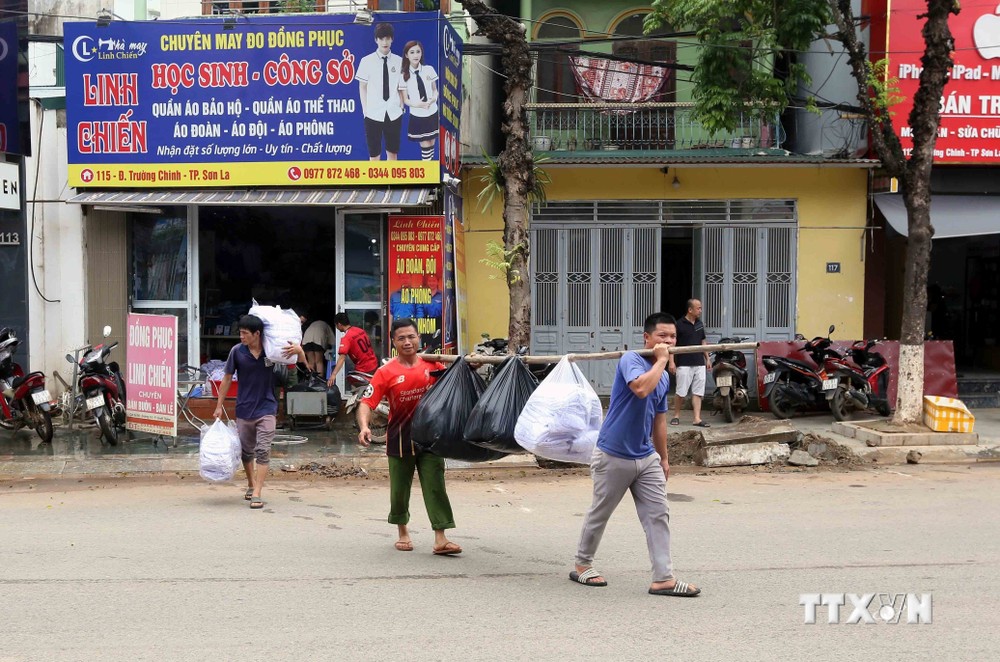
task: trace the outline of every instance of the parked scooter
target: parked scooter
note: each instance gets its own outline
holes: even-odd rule
[[[126,421],[126,395],[125,384],[121,374],[119,364],[113,361],[108,364],[107,359],[111,352],[119,344],[115,342],[107,346],[101,344],[88,348],[79,362],[80,372],[78,379],[79,392],[84,396],[84,405],[86,412],[94,418],[104,439],[111,445],[117,445],[117,433],[119,429],[124,430]],[[107,325],[104,329],[104,337],[108,337],[112,329]],[[65,358],[71,363],[75,363],[74,357],[68,353]]]
[[[733,422],[736,416],[742,414],[749,404],[749,398],[746,386],[747,382],[746,356],[740,350],[726,350],[713,353],[712,360],[712,373],[716,388],[714,392],[714,405],[716,410],[721,412],[726,422]],[[735,337],[731,338],[722,338],[719,342],[723,344],[743,342],[744,338]]]
[[[51,415],[51,396],[45,385],[45,378],[43,372],[32,372],[25,375],[20,365],[13,361],[13,355],[20,342],[12,329],[4,328],[0,330],[0,389],[3,395],[0,399],[0,427],[15,431],[25,427],[34,428],[44,444],[51,442],[53,434]]]
[[[852,363],[844,359],[836,360],[837,369],[835,374],[839,379],[839,385],[830,402],[831,410],[835,419],[839,421],[848,420],[854,411],[875,410],[879,415],[888,416],[891,412],[888,400],[889,367],[882,354],[871,350],[880,341],[876,340],[861,341],[854,342],[849,352]]]
[[[483,334],[484,340],[473,348],[473,354],[488,356],[504,356],[508,354],[508,338],[489,338],[488,334]],[[554,369],[556,364],[552,363],[531,363],[526,365],[533,376],[540,382]],[[496,368],[496,364],[482,364],[477,371],[487,382],[491,379],[493,372]],[[517,353],[518,357],[528,355],[528,347],[521,347]]]
[[[358,371],[351,371],[345,377],[347,392],[347,396],[344,402],[344,412],[353,417],[356,430],[358,427],[355,411],[368,392],[373,373]],[[384,444],[387,440],[387,432],[389,413],[389,407],[387,399],[383,398],[377,407],[373,409],[369,421],[369,426],[372,433],[371,443]]]
[[[835,328],[832,324],[828,332],[828,337],[817,337],[805,343],[802,349],[808,353],[814,361],[813,365],[791,358],[769,355],[763,357],[762,362],[768,372],[763,379],[765,387],[763,395],[768,401],[772,413],[779,419],[789,419],[798,409],[825,409],[837,390],[839,379],[826,373],[825,364],[828,357],[840,357],[839,353],[830,348],[831,342],[830,337]]]

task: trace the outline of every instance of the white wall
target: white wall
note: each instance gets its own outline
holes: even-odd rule
[[[51,376],[55,369],[68,380],[68,364],[63,357],[70,350],[85,342],[86,314],[84,256],[84,222],[79,205],[67,205],[64,201],[75,192],[67,186],[67,142],[64,111],[42,111],[38,102],[32,101],[33,156],[25,160],[28,234],[31,239],[29,267],[37,284],[36,288],[29,273],[28,291],[30,336],[29,363],[32,369],[44,371],[48,379],[47,383],[52,393],[60,393],[63,389]]]

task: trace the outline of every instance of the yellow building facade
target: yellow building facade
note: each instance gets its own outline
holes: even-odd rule
[[[857,338],[863,335],[865,264],[870,248],[866,235],[869,167],[857,163],[831,167],[827,165],[653,166],[597,166],[551,165],[545,169],[553,180],[547,188],[548,203],[596,201],[694,203],[713,201],[759,201],[778,200],[794,202],[794,217],[789,226],[795,246],[792,267],[794,332],[808,336],[825,335],[830,324],[836,325],[836,338]],[[502,203],[498,200],[488,211],[477,208],[478,183],[484,169],[472,167],[463,179],[468,327],[472,345],[485,333],[493,337],[507,336],[509,298],[505,284],[494,269],[482,263],[489,241],[502,242]],[[675,300],[706,296],[705,267],[694,257],[691,292],[676,293]],[[664,244],[662,258],[666,264],[671,260],[671,247]],[[671,288],[663,273],[658,275],[660,288]],[[661,224],[665,231],[676,226],[668,218]],[[683,226],[697,231],[700,224],[688,222]],[[674,315],[683,314],[684,310],[667,310]],[[725,310],[721,314],[732,316],[737,311]]]

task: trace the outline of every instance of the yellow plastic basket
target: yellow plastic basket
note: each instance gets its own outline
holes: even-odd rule
[[[972,433],[974,428],[975,418],[962,401],[954,398],[939,396],[924,396],[924,424],[932,430],[940,432],[953,432]]]

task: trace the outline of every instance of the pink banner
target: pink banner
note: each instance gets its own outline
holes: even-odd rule
[[[169,436],[177,436],[176,406],[177,316],[129,314],[127,323],[125,376],[127,396],[127,429]]]
[[[949,397],[957,397],[957,383],[953,343],[949,341],[926,341],[924,345],[924,393],[928,395],[937,395]],[[761,410],[769,411],[768,402],[760,395],[764,391],[762,380],[767,371],[760,360],[766,355],[774,355],[803,361],[810,365],[814,365],[810,356],[802,350],[803,341],[780,342],[776,341],[761,342],[756,352],[757,380],[758,397]],[[890,368],[889,374],[888,401],[895,408],[898,378],[899,341],[883,341],[872,349],[882,354]],[[831,348],[845,355],[853,342],[848,341],[834,341]]]

